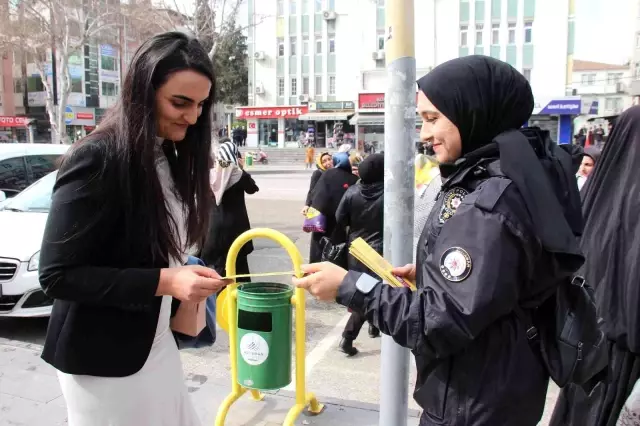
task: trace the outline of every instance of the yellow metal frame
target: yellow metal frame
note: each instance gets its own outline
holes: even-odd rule
[[[324,406],[318,402],[314,394],[306,392],[305,373],[305,360],[306,356],[305,343],[306,338],[305,315],[305,294],[303,289],[296,288],[290,302],[295,308],[295,375],[296,403],[289,411],[282,426],[293,426],[296,419],[308,405],[311,414],[320,414]],[[249,391],[253,400],[260,401],[265,396],[257,390],[245,388],[238,383],[237,376],[237,281],[227,286],[228,295],[226,299],[229,329],[232,391],[225,399],[219,408],[216,419],[215,426],[223,426],[231,405],[245,393]],[[231,276],[236,275],[236,261],[241,248],[250,241],[256,238],[264,238],[269,239],[281,245],[288,253],[292,261],[296,277],[300,278],[304,275],[301,270],[303,259],[298,249],[290,239],[280,232],[265,228],[257,228],[245,232],[236,239],[229,250],[226,263],[226,275]]]

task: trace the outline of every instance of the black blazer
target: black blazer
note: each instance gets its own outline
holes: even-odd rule
[[[111,377],[124,377],[138,372],[147,360],[154,337],[162,298],[155,296],[160,276],[160,269],[169,265],[151,261],[151,251],[148,241],[142,233],[125,238],[122,231],[122,216],[125,206],[119,194],[113,172],[109,166],[115,163],[105,158],[104,141],[84,141],[62,162],[54,188],[51,207],[41,249],[39,271],[40,283],[45,293],[54,299],[53,309],[47,332],[42,358],[57,369],[65,373]]]

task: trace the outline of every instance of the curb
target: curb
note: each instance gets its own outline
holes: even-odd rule
[[[249,174],[254,175],[272,175],[281,174],[279,175],[286,174],[311,174],[312,170],[307,170],[301,169],[303,170],[295,169],[291,170],[283,169],[275,169],[271,170],[267,169],[251,168],[247,168],[246,170]]]

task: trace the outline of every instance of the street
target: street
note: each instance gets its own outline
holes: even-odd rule
[[[306,362],[307,374],[307,390],[316,394],[321,402],[329,404],[324,412],[316,417],[301,416],[297,424],[376,425],[379,400],[380,339],[370,339],[365,327],[355,344],[361,353],[350,359],[336,349],[348,316],[346,309],[336,304],[320,303],[308,297],[306,306],[307,318]],[[39,359],[39,355],[46,331],[47,319],[0,319],[0,426],[13,425],[45,426],[66,424],[66,414],[53,369]],[[253,176],[261,189],[256,195],[246,197],[252,226],[272,228],[281,231],[292,239],[305,258],[308,254],[309,235],[301,231],[302,219],[300,212],[308,186],[310,173],[284,173]],[[230,388],[230,365],[228,353],[228,335],[219,328],[214,347],[182,351],[185,379],[204,424],[212,424],[219,404]],[[281,424],[287,410],[293,403],[294,387],[290,386],[269,396],[262,402],[252,402],[246,395],[230,409],[227,425],[270,425]],[[286,271],[292,268],[285,252],[272,241],[256,240],[254,252],[249,259],[252,272]],[[411,396],[415,378],[415,369],[412,361],[409,390],[410,425],[417,425],[418,407]],[[552,410],[558,389],[552,385],[548,397],[547,411]],[[546,413],[542,426],[547,424],[549,413]],[[346,420],[349,416],[357,416],[358,420]],[[279,282],[287,282],[288,278],[282,277]]]

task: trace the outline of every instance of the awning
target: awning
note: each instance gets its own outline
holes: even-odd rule
[[[335,121],[348,120],[349,117],[355,113],[351,112],[311,112],[309,113],[300,115],[297,119],[304,121]]]
[[[351,125],[384,125],[384,114],[356,114],[350,121]]]

